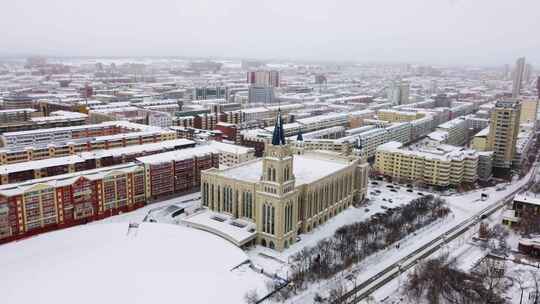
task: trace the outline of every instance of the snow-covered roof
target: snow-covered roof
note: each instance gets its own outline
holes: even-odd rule
[[[192,214],[181,220],[189,226],[210,232],[224,238],[238,246],[242,246],[252,240],[256,235],[256,225],[252,221],[241,219],[237,219],[228,215],[207,210]]]
[[[158,164],[173,161],[178,161],[192,158],[195,156],[200,156],[212,153],[220,153],[217,149],[208,145],[203,146],[199,146],[197,147],[171,151],[152,155],[140,157],[139,156],[136,160],[142,163],[147,164]]]
[[[254,148],[251,148],[237,145],[233,144],[229,144],[221,142],[215,141],[209,141],[208,144],[210,147],[214,148],[218,151],[226,153],[239,154],[246,154],[252,152],[254,152]]]
[[[343,169],[347,168],[350,164],[347,160],[334,154],[313,153],[309,152],[302,155],[294,155],[293,164],[293,173],[296,179],[296,185],[309,184],[333,174]],[[257,160],[246,162],[238,166],[216,172],[221,175],[237,180],[255,183],[260,181],[262,173],[262,159],[257,159]]]
[[[514,202],[520,202],[528,204],[536,205],[540,206],[540,198],[529,196],[528,196],[524,194],[519,194],[514,197]]]
[[[129,223],[101,223],[80,226],[44,234],[19,242],[0,246],[0,265],[3,275],[0,280],[3,290],[10,290],[2,294],[2,303],[36,303],[52,301],[57,304],[72,303],[74,298],[78,304],[113,303],[147,304],[152,303],[243,303],[245,294],[252,288],[264,290],[264,276],[251,270],[248,265],[240,266],[249,260],[248,256],[239,248],[217,236],[199,230],[177,225],[150,223],[142,223],[136,228],[128,228]],[[99,292],[89,292],[89,288],[98,284]]]
[[[115,172],[122,173],[129,173],[143,170],[142,166],[130,163],[118,165],[77,172],[48,177],[40,178],[18,183],[0,185],[0,195],[9,196],[19,195],[32,188],[39,185],[43,185],[49,187],[57,187],[70,185],[80,178],[85,178],[91,180],[96,180],[101,179],[110,174],[114,174]]]

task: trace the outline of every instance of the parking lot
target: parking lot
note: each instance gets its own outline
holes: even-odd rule
[[[412,188],[412,185],[399,185],[381,181],[370,180],[367,197],[369,200],[365,206],[366,209],[374,208],[383,210],[393,209],[397,207],[402,206],[410,202],[410,201],[423,195],[430,194]]]

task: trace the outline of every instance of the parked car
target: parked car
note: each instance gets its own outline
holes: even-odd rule
[[[381,192],[381,191],[377,189],[373,191],[377,192],[376,193],[380,194]]]
[[[416,193],[420,196],[421,196],[425,195],[421,192]]]
[[[395,189],[390,189],[390,191],[395,192],[399,192]]]
[[[374,185],[378,185],[378,182],[374,181],[370,184]]]
[[[388,188],[394,188],[394,186],[392,185],[387,185]]]
[[[412,193],[414,191],[412,189],[408,189],[405,191],[410,192]]]

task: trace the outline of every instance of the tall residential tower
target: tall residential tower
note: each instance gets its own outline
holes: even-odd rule
[[[518,100],[512,99],[514,100],[497,101],[494,109],[491,114],[491,119],[488,140],[488,148],[494,152],[494,159],[493,166],[497,169],[503,169],[503,171],[510,168],[516,152],[516,143],[519,131],[521,108],[521,102]]]

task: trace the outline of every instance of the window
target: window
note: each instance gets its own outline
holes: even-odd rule
[[[248,218],[252,218],[253,217],[252,200],[252,193],[250,192],[243,192],[242,199],[243,207],[242,205],[243,212],[243,216]]]
[[[263,232],[270,234],[274,234],[275,232],[274,224],[275,222],[275,209],[271,204],[267,203],[266,202],[263,206]]]

